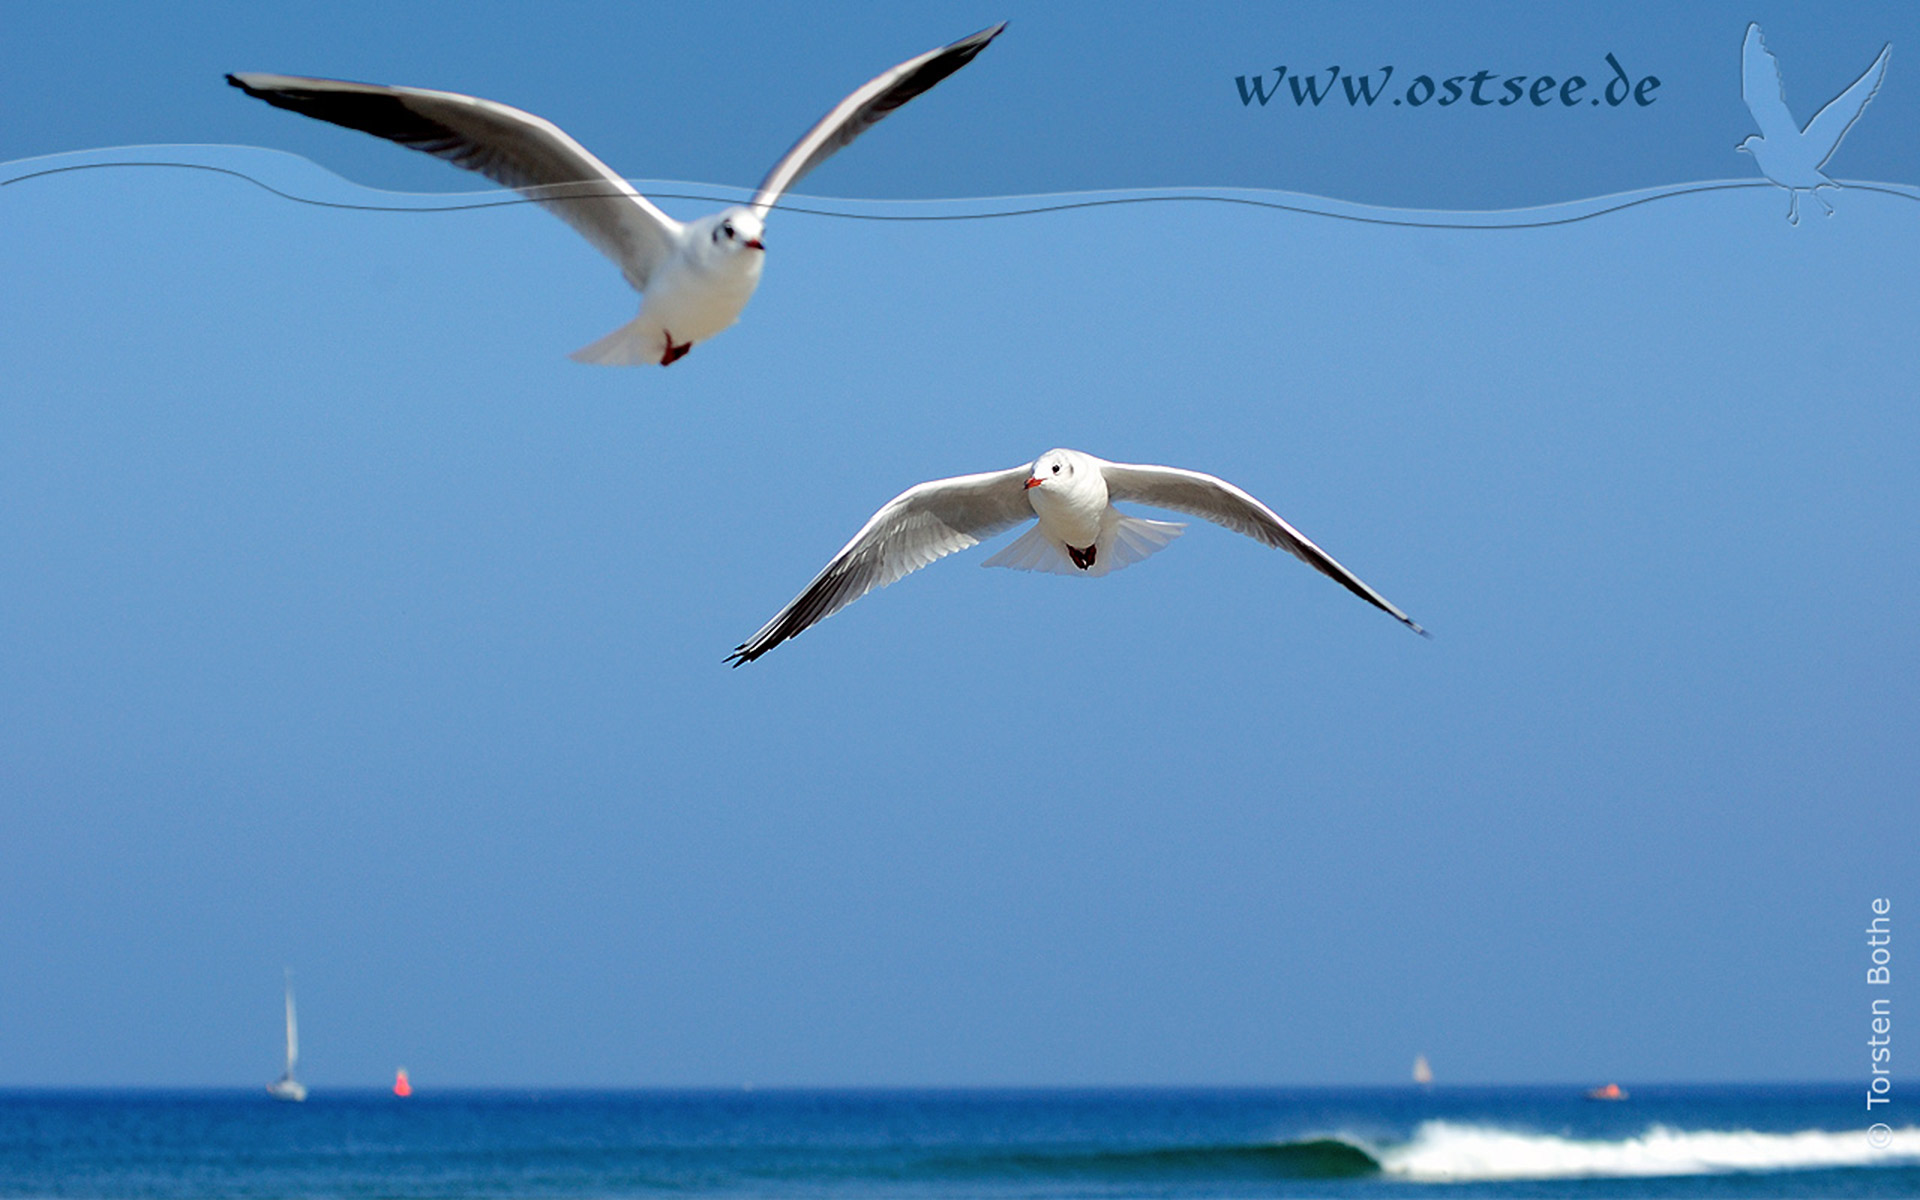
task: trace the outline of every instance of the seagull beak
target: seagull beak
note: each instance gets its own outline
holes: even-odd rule
[[[765,247],[762,241],[757,238],[747,240],[744,244],[746,247],[755,250],[764,251]]]
[[[1044,479],[1039,477],[1028,478],[1024,485],[1024,489],[1031,489],[1040,485],[1044,482]]]

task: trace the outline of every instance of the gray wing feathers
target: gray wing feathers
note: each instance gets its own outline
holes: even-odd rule
[[[648,202],[623,179],[551,122],[516,108],[463,94],[331,80],[260,74],[227,75],[230,84],[274,106],[387,139],[477,173],[524,194],[562,218],[618,265],[634,288],[643,290],[653,270],[670,253],[679,224]]]
[[[1764,138],[1790,140],[1801,131],[1784,101],[1784,90],[1776,59],[1765,47],[1760,28],[1756,23],[1748,26],[1742,48],[1742,95]]]
[[[933,481],[911,488],[882,507],[802,592],[728,658],[734,666],[753,660],[871,591],[1034,516],[1023,490],[1029,467],[1023,466],[1007,470]]]
[[[817,166],[897,108],[925,92],[967,64],[1006,27],[1005,22],[895,66],[846,97],[791,147],[762,181],[751,205],[763,219],[781,195]]]
[[[1204,473],[1162,466],[1108,463],[1103,468],[1111,500],[1136,502],[1191,514],[1290,553],[1425,637],[1427,632],[1403,612],[1250,494],[1226,481]]]

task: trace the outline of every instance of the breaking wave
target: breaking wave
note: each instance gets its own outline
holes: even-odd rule
[[[1716,1175],[1920,1166],[1920,1127],[1891,1131],[1883,1146],[1870,1142],[1866,1130],[1777,1132],[1680,1130],[1654,1124],[1637,1136],[1615,1139],[1586,1139],[1479,1124],[1428,1121],[1407,1142],[1374,1144],[1352,1136],[1329,1136],[1270,1143],[1146,1147],[1122,1149],[1051,1149],[940,1160],[923,1165],[939,1176],[1071,1178],[1169,1183],[1379,1177],[1417,1183]]]
[[[1375,1152],[1384,1174],[1409,1180],[1439,1182],[1610,1177],[1638,1177],[1779,1172],[1806,1170],[1911,1166],[1920,1164],[1920,1127],[1890,1130],[1882,1146],[1870,1141],[1866,1129],[1839,1132],[1812,1130],[1784,1133],[1745,1131],[1688,1131],[1656,1125],[1636,1136],[1615,1140],[1589,1140],[1480,1125],[1434,1121],[1423,1123],[1409,1142]]]

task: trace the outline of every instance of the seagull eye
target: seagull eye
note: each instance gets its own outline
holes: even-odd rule
[[[1052,467],[1052,473],[1056,475],[1059,473],[1061,468],[1059,464],[1054,464]]]

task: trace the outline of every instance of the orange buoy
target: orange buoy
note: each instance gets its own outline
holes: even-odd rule
[[[395,1096],[404,1098],[412,1095],[412,1090],[406,1069],[403,1067],[398,1069],[392,1091]]]

